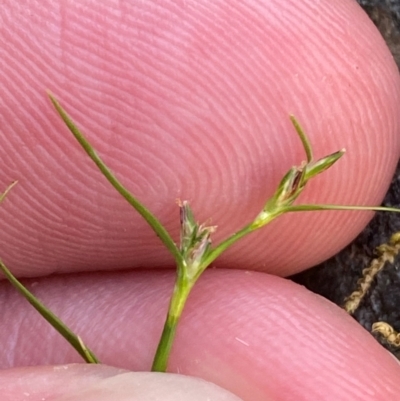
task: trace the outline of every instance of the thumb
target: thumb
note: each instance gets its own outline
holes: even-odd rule
[[[56,401],[170,401],[182,400],[189,401],[241,401],[238,397],[216,385],[201,379],[182,375],[162,373],[130,372],[103,365],[75,365],[13,369],[0,372],[0,392],[2,396],[2,401],[22,401],[28,399],[34,401],[49,399]]]

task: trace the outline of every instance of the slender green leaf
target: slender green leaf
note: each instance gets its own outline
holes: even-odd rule
[[[338,210],[345,211],[366,211],[381,212],[379,211],[387,212],[391,212],[400,213],[400,209],[396,208],[377,206],[379,207],[367,206],[344,205],[316,204],[311,204],[309,205],[305,204],[301,205],[293,205],[286,208],[284,212],[296,212],[319,211]]]
[[[89,142],[79,130],[72,120],[53,95],[49,92],[47,93],[56,110],[62,119],[81,146],[105,177],[111,184],[145,220],[164,244],[174,257],[179,266],[182,264],[182,256],[174,241],[160,221],[130,192],[122,184],[105,164],[95,151]]]
[[[310,163],[313,159],[313,154],[311,145],[307,136],[297,120],[293,115],[290,115],[290,119],[297,133],[300,138],[307,157],[307,162]]]
[[[18,182],[19,181],[14,181],[14,182],[10,184],[2,194],[0,194],[0,203],[2,202],[10,191]]]
[[[55,328],[73,347],[82,357],[87,363],[99,363],[98,359],[91,350],[84,345],[80,337],[76,335],[52,312],[48,309],[17,279],[15,277],[0,259],[0,269],[9,281],[39,313],[43,318]]]

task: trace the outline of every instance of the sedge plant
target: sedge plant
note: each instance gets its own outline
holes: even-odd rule
[[[299,165],[293,167],[284,175],[272,197],[268,199],[253,220],[218,244],[213,247],[211,239],[212,233],[216,230],[216,226],[209,226],[197,223],[188,201],[179,202],[180,216],[180,241],[178,245],[159,220],[124,186],[107,166],[56,99],[52,94],[48,93],[50,99],[58,114],[89,157],[93,161],[104,176],[119,194],[143,217],[175,259],[176,267],[176,279],[160,340],[157,348],[152,366],[152,371],[166,372],[169,356],[179,321],[186,302],[193,287],[201,275],[209,265],[228,248],[245,236],[265,226],[283,214],[295,212],[330,210],[352,210],[400,212],[400,209],[385,207],[353,206],[322,204],[295,204],[295,202],[311,179],[327,170],[341,158],[346,151],[343,149],[317,160],[314,160],[312,147],[304,131],[294,116],[289,116],[294,128],[302,143],[307,159]],[[0,268],[7,278],[53,327],[63,335],[88,363],[98,363],[98,359],[82,341],[80,337],[75,334],[29,292],[12,274],[0,260]],[[5,197],[4,193],[0,201]]]

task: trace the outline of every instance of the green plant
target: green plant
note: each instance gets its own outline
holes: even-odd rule
[[[206,268],[223,252],[244,236],[263,227],[283,214],[292,212],[326,210],[364,210],[400,212],[400,210],[395,208],[327,205],[296,205],[295,202],[311,179],[327,170],[343,156],[344,150],[339,151],[318,160],[314,160],[311,144],[297,120],[291,115],[290,118],[304,148],[306,156],[306,161],[297,166],[292,167],[281,180],[273,196],[267,200],[260,212],[252,221],[217,245],[212,247],[211,236],[217,227],[197,223],[187,201],[180,202],[180,242],[178,246],[161,223],[134,195],[129,192],[105,164],[53,95],[49,93],[49,97],[57,112],[81,146],[110,183],[145,220],[175,258],[177,269],[176,280],[170,302],[167,316],[152,367],[152,371],[165,371],[167,367],[167,362],[179,320],[188,297],[194,285]],[[42,315],[50,323],[66,338],[83,357],[88,363],[97,363],[98,359],[94,355],[83,343],[79,336],[74,334],[53,314],[44,307],[11,273],[1,261],[0,268],[9,280]],[[4,198],[4,193],[0,200]]]
[[[63,336],[82,357],[87,363],[99,363],[97,358],[91,350],[87,347],[79,336],[73,333],[73,331],[67,326],[53,313],[40,302],[9,270],[0,259],[0,269],[9,281],[43,317]],[[0,195],[0,204],[9,192],[17,183],[15,180],[5,191],[4,193]]]

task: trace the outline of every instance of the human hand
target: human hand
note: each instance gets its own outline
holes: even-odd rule
[[[342,0],[333,4],[287,1],[260,2],[139,2],[118,4],[66,2],[19,5],[9,1],[0,12],[3,19],[2,133],[3,189],[15,178],[20,181],[0,209],[2,258],[17,276],[33,278],[28,283],[37,296],[82,336],[105,364],[132,370],[148,370],[158,340],[174,278],[173,270],[156,270],[174,266],[158,240],[128,205],[112,190],[71,137],[45,97],[44,88],[53,91],[121,181],[153,211],[177,239],[179,230],[176,198],[189,199],[199,221],[210,219],[217,225],[216,242],[253,218],[287,169],[305,157],[287,115],[292,112],[303,125],[319,157],[346,146],[348,154],[330,170],[312,181],[301,199],[303,203],[376,204],[383,198],[399,155],[398,123],[399,81],[397,70],[377,31],[353,2]],[[397,363],[370,336],[339,308],[280,277],[302,270],[334,254],[360,231],[372,214],[348,212],[287,215],[230,249],[198,283],[185,309],[168,370],[201,377],[227,388],[245,400],[288,399],[385,399],[399,391]],[[0,319],[0,337],[5,345],[0,356],[1,368],[18,368],[0,373],[0,389],[12,400],[24,399],[23,392],[65,400],[85,382],[101,385],[96,379],[113,374],[106,367],[75,365],[63,372],[23,366],[79,362],[72,349],[4,282],[0,294],[5,309]]]

